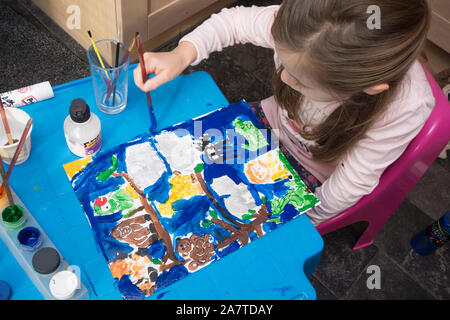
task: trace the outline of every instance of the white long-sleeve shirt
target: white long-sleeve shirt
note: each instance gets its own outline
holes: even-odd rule
[[[322,203],[307,213],[312,222],[316,225],[328,219],[353,205],[362,197],[375,189],[384,170],[400,156],[414,137],[419,133],[434,107],[435,101],[423,69],[419,62],[415,62],[408,72],[395,98],[390,104],[387,110],[352,148],[336,163],[325,163],[314,161],[308,147],[314,141],[307,141],[298,134],[298,128],[302,127],[287,116],[287,112],[278,106],[273,96],[260,102],[265,114],[282,143],[295,158],[309,171],[322,182],[322,186],[316,189],[315,193]],[[274,49],[274,41],[270,31],[279,6],[259,7],[258,6],[223,9],[220,13],[215,14],[192,32],[181,39],[180,42],[187,41],[191,42],[197,50],[197,58],[192,65],[196,65],[211,53],[236,44],[251,43],[258,46]],[[305,100],[299,115],[302,122],[312,126],[321,122],[340,105],[336,104]],[[274,57],[276,66],[280,65],[276,51]]]

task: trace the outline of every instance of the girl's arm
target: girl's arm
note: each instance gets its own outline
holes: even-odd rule
[[[192,32],[181,39],[180,44],[183,42],[189,42],[193,44],[197,52],[197,56],[192,65],[196,65],[202,60],[208,58],[211,53],[217,51],[221,51],[223,48],[237,44],[251,43],[255,45],[270,48],[274,47],[273,40],[271,33],[271,28],[279,7],[277,4],[273,6],[263,7],[251,6],[253,7],[235,7],[228,9],[223,9],[219,14],[214,14],[207,20]]]
[[[169,52],[146,52],[144,55],[144,61],[147,74],[155,74],[154,78],[142,80],[142,74],[140,64],[134,71],[134,79],[137,86],[143,91],[148,92],[173,79],[183,72],[190,64],[195,65],[207,57],[214,51],[220,51],[225,47],[238,43],[252,43],[259,46],[273,48],[273,42],[270,30],[279,6],[261,7],[252,6],[254,7],[237,7],[229,9],[223,9],[219,14],[215,14],[192,32],[181,39],[178,47]]]

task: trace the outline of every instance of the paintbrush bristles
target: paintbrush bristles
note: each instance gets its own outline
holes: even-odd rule
[[[136,34],[135,37],[134,37],[130,46],[128,50],[128,52],[131,52],[133,49],[135,45],[136,39]]]

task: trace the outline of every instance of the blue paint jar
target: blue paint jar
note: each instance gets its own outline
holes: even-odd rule
[[[42,242],[41,232],[36,228],[32,227],[26,227],[21,230],[18,234],[18,240],[23,250],[30,251],[34,251],[39,248]]]

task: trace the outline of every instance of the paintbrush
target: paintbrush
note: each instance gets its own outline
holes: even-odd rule
[[[116,69],[119,65],[119,61],[120,49],[120,42],[117,42],[116,45],[116,52],[115,67]],[[116,101],[116,86],[114,85],[113,101],[113,105],[115,105]]]
[[[14,155],[10,164],[6,175],[6,179],[7,181],[10,177],[13,169],[21,151],[24,144],[27,136],[31,128],[33,122],[33,118],[30,118],[27,123],[25,127]],[[3,183],[0,187],[0,194],[2,194],[4,189]],[[5,181],[5,177],[3,180]]]
[[[147,79],[148,79],[148,75],[146,71],[143,55],[143,51],[141,39],[139,33],[137,33],[136,38],[137,38],[136,42],[137,46],[140,65],[141,69],[142,77],[144,84]],[[154,113],[151,97],[150,92],[146,93],[149,112],[151,123],[150,131],[154,133],[156,126],[156,119]]]
[[[88,34],[92,45],[100,63],[103,69],[106,69],[100,54],[94,40],[92,36],[92,34],[90,30],[88,30]],[[109,76],[106,70],[104,70],[105,73],[108,80],[109,80]]]
[[[8,199],[9,205],[13,209],[15,205],[14,202],[10,188],[8,181],[8,180],[6,177],[6,176],[3,164],[3,160],[1,156],[0,154],[0,174],[3,180],[2,186],[4,185],[5,187]]]
[[[5,111],[1,98],[0,99],[0,110],[1,116],[5,130],[8,140],[8,144],[10,145],[14,144],[14,140],[12,138],[11,132],[7,119]]]
[[[106,96],[106,100],[108,100],[112,93],[114,87],[114,90],[119,77],[122,70],[121,68],[120,70],[116,71],[117,75],[116,75],[114,80],[111,86],[109,87],[108,88]],[[134,47],[136,40],[136,34],[131,44],[125,55],[122,60],[120,64],[121,65],[123,65],[125,63]]]

